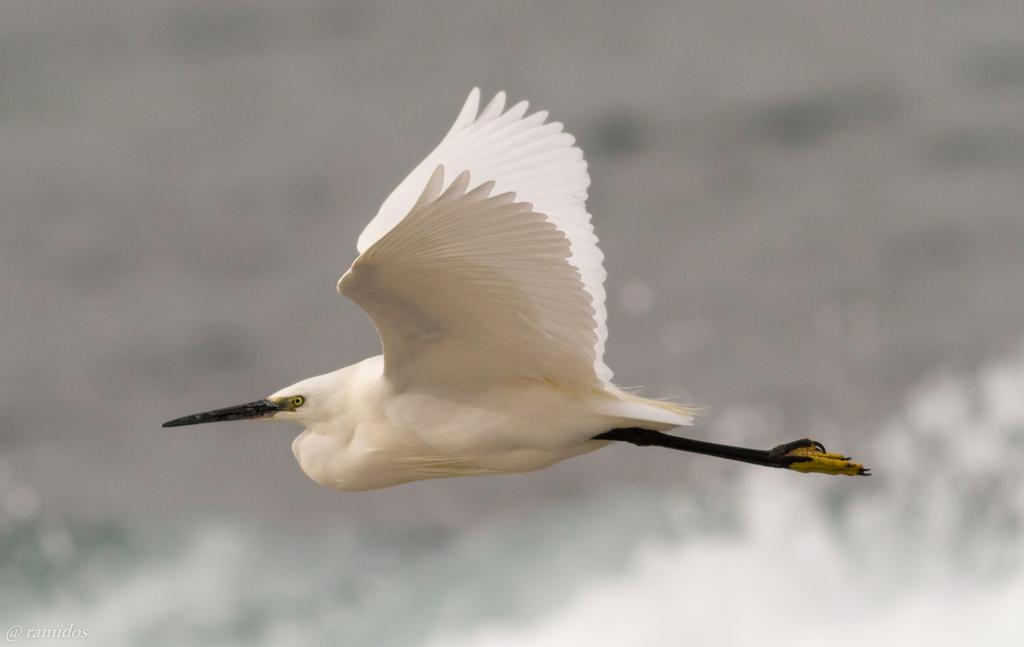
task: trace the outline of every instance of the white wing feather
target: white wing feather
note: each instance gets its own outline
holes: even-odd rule
[[[513,193],[489,195],[496,183],[489,181],[468,192],[469,172],[462,172],[442,194],[444,168],[439,165],[416,204],[403,219],[363,252],[339,281],[339,290],[369,312],[380,334],[384,350],[385,374],[390,379],[471,379],[489,377],[542,379],[575,391],[601,390],[603,385],[593,369],[596,338],[594,312],[577,268],[570,263],[571,247],[565,234],[527,203],[515,202]]]
[[[612,373],[603,360],[607,336],[603,260],[585,203],[590,181],[585,160],[572,135],[564,132],[560,123],[545,123],[548,115],[543,111],[527,115],[528,104],[524,100],[505,111],[505,93],[499,92],[483,110],[479,112],[480,92],[474,87],[448,133],[440,143],[385,200],[376,216],[363,231],[357,243],[358,252],[364,253],[409,215],[435,170],[441,165],[452,177],[468,171],[475,181],[490,181],[496,193],[514,192],[516,199],[532,204],[532,213],[544,215],[568,240],[568,264],[575,269],[592,312],[589,322],[574,322],[590,332],[591,371],[601,385],[611,390]]]

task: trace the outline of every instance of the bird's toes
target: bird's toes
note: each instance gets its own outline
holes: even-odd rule
[[[807,439],[803,439],[777,446],[769,452],[774,458],[778,459],[781,467],[804,473],[820,473],[832,475],[869,476],[871,470],[858,463],[852,462],[851,457],[836,453],[827,452],[825,448],[821,443]]]

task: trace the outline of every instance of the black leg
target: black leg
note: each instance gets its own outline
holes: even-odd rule
[[[870,471],[859,464],[850,462],[849,457],[828,453],[822,444],[812,440],[804,439],[782,444],[770,450],[760,450],[708,442],[679,437],[648,429],[632,427],[614,429],[595,436],[594,440],[621,441],[640,446],[657,446],[771,467],[790,469],[803,472],[818,472],[830,474],[869,475]]]

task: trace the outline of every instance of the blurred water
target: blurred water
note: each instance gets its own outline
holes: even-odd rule
[[[749,468],[735,482],[721,479],[692,491],[632,492],[544,506],[463,532],[413,524],[398,532],[340,526],[310,534],[299,528],[270,530],[216,522],[154,532],[127,523],[60,523],[7,515],[0,538],[0,608],[26,626],[80,625],[104,645],[501,645],[821,645],[1018,645],[1024,622],[1024,412],[1024,347],[967,376],[942,374],[926,381],[908,399],[902,412],[882,428],[868,454],[875,477],[850,481]]]

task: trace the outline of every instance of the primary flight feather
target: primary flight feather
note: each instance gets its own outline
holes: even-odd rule
[[[498,93],[481,111],[479,89],[473,89],[448,133],[439,144],[391,193],[357,240],[358,256],[338,282],[338,291],[366,310],[380,335],[384,355],[291,385],[262,400],[170,420],[165,427],[250,418],[268,418],[296,422],[306,429],[293,441],[293,453],[304,472],[318,483],[345,490],[373,489],[427,478],[536,470],[616,441],[665,447],[804,472],[867,474],[865,468],[811,440],[798,440],[762,451],[676,437],[662,432],[692,422],[692,408],[643,397],[617,389],[603,357],[607,336],[603,260],[586,206],[589,179],[585,160],[573,137],[543,111],[530,114],[525,101],[506,109],[504,93]]]

